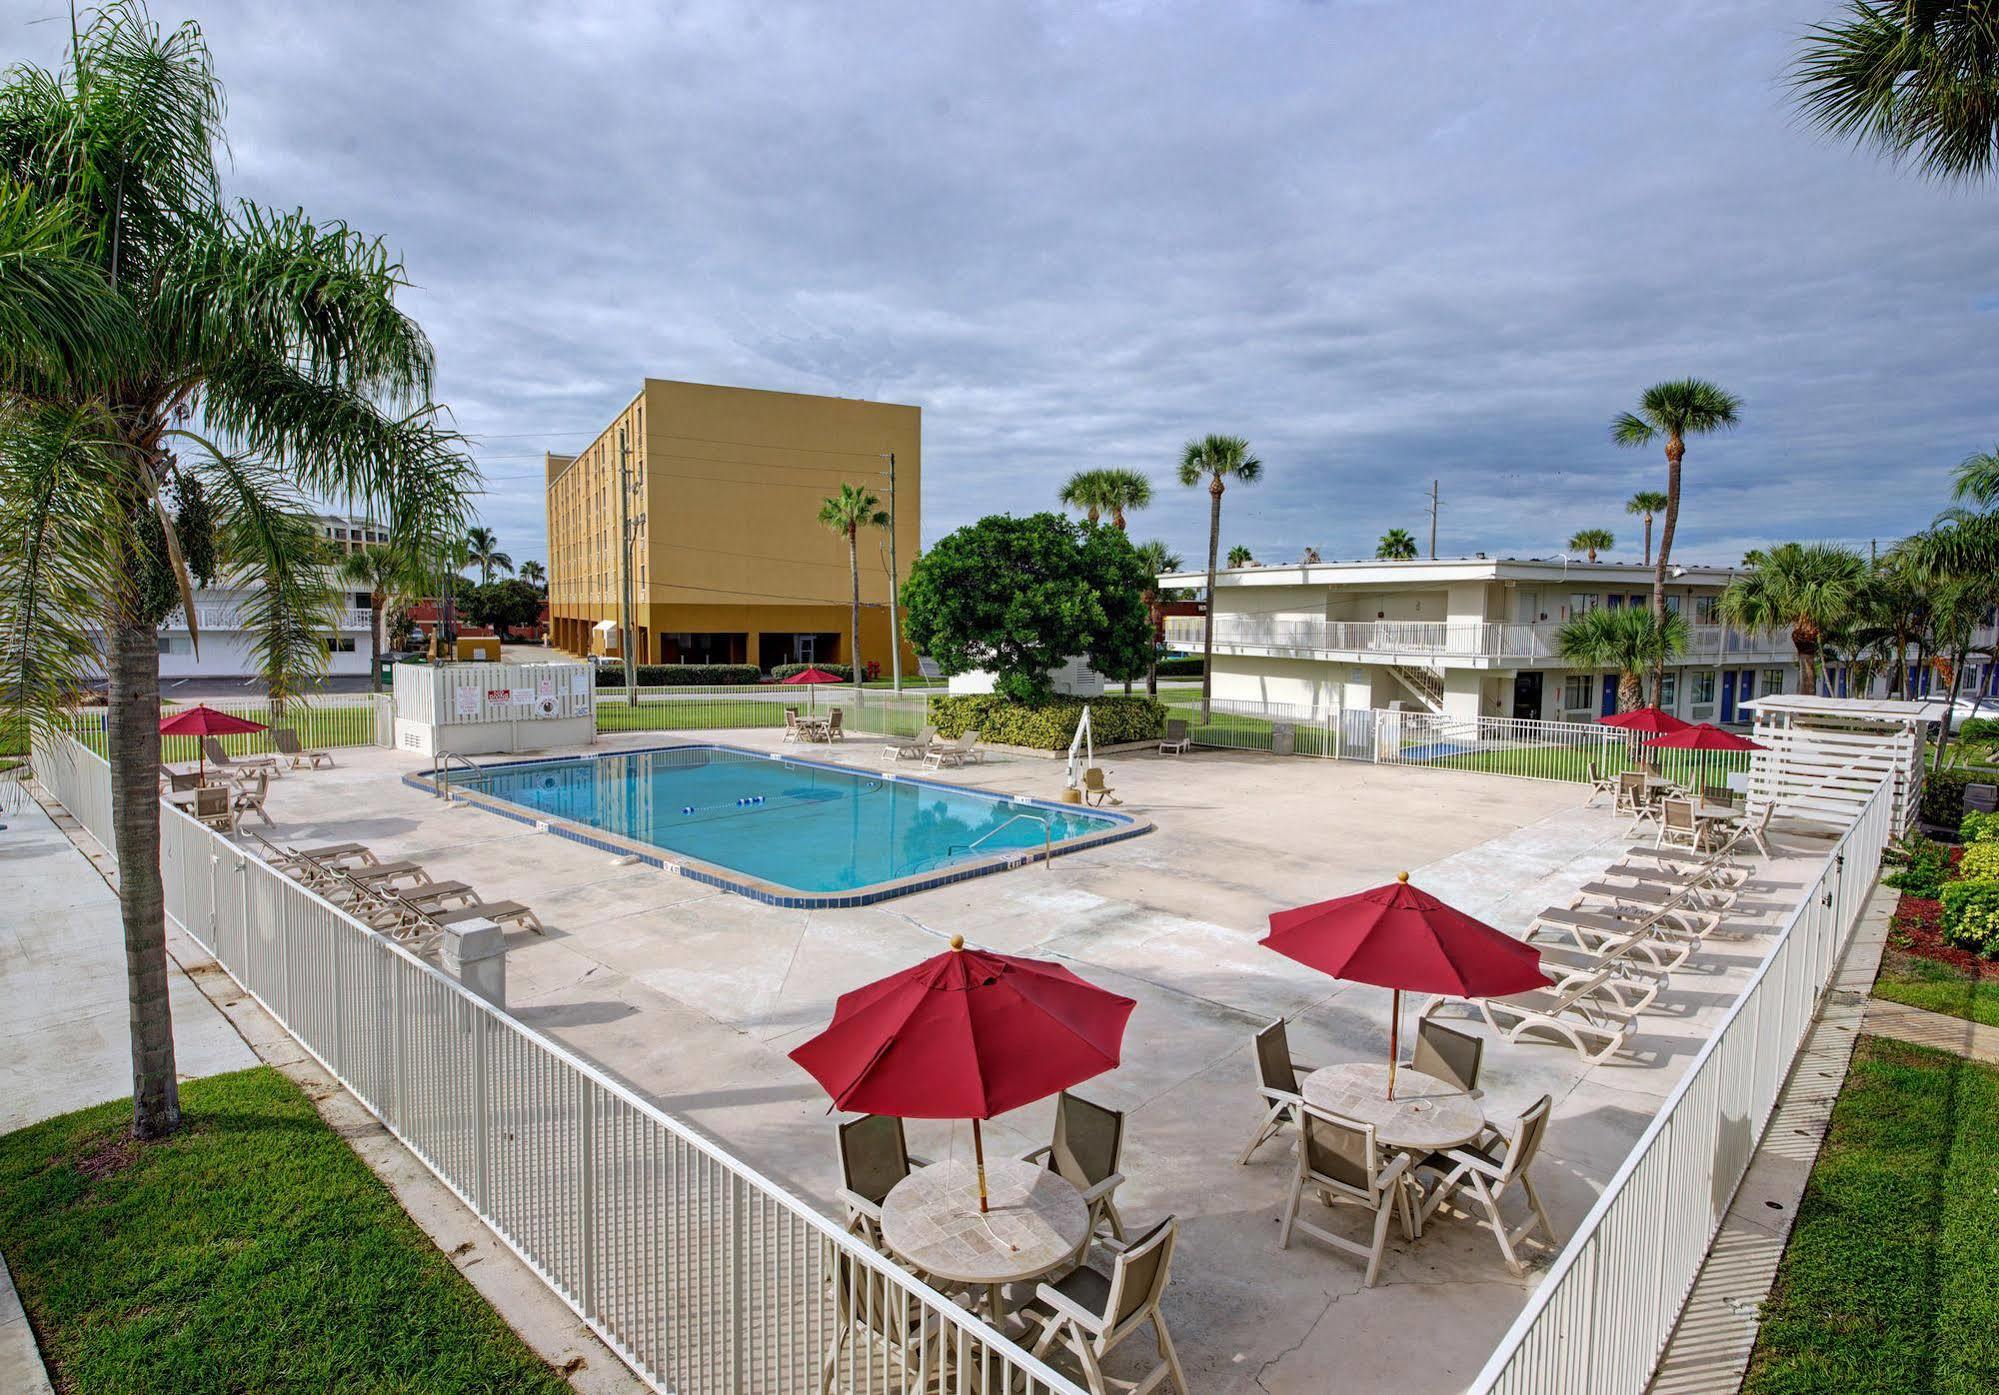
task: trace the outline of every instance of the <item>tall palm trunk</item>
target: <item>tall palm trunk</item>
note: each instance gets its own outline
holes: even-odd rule
[[[1148,698],[1157,699],[1157,668],[1160,633],[1160,609],[1156,590],[1148,590],[1144,595],[1149,625],[1148,636],[1149,640],[1146,691]]]
[[[1639,708],[1643,695],[1643,669],[1629,669],[1620,672],[1617,700],[1619,712],[1630,712]]]
[[[1653,519],[1650,513],[1643,515],[1644,564],[1649,566],[1652,561],[1652,541]]]
[[[1663,629],[1665,622],[1665,590],[1670,551],[1676,528],[1680,499],[1684,442],[1678,434],[1668,435],[1665,450],[1668,466],[1667,503],[1660,530],[1658,550],[1654,562],[1654,583],[1652,607],[1655,623]],[[1660,705],[1663,689],[1664,654],[1660,654],[1653,665],[1650,698],[1652,706]]]
[[[1204,628],[1201,719],[1204,726],[1211,721],[1213,640],[1216,621],[1216,579],[1222,497],[1225,488],[1221,475],[1215,474],[1210,481],[1211,511],[1206,576],[1206,604],[1207,612]]]
[[[1799,660],[1799,694],[1814,696],[1818,695],[1818,665],[1820,645],[1819,631],[1813,626],[1801,624],[1793,627],[1791,634],[1792,643]]]
[[[112,812],[127,974],[134,1110],[132,1132],[139,1138],[162,1137],[177,1128],[180,1117],[171,1016],[160,859],[158,638],[154,626],[122,613],[112,615],[107,638],[107,751],[111,772]]]
[[[850,554],[850,575],[852,584],[851,615],[850,666],[852,672],[852,681],[859,685],[864,675],[859,637],[859,621],[860,605],[858,571],[857,528],[851,527],[847,530]]]
[[[371,622],[370,627],[370,692],[379,694],[382,690],[380,675],[384,640],[385,617],[384,612],[384,593],[378,590],[370,591]]]

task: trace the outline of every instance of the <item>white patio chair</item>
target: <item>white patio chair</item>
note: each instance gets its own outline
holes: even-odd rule
[[[1303,1103],[1298,1076],[1310,1074],[1314,1068],[1294,1059],[1289,1052],[1286,1021],[1280,1018],[1257,1032],[1253,1041],[1257,1079],[1257,1093],[1266,1108],[1256,1132],[1238,1158],[1238,1165],[1246,1165],[1254,1151],[1288,1125],[1295,1126]]]
[[[1484,1134],[1469,1145],[1427,1155],[1416,1167],[1437,1174],[1437,1180],[1427,1192],[1421,1215],[1425,1223],[1460,1190],[1472,1191],[1509,1267],[1516,1276],[1525,1272],[1515,1248],[1537,1229],[1544,1230],[1551,1246],[1558,1244],[1553,1226],[1527,1172],[1544,1138],[1552,1104],[1551,1097],[1544,1095],[1504,1130],[1488,1124]],[[1509,1229],[1500,1211],[1501,1200],[1516,1184],[1526,1199],[1530,1215],[1518,1226]]]
[[[1399,1214],[1406,1238],[1416,1237],[1416,1220],[1409,1193],[1410,1156],[1399,1152],[1384,1164],[1373,1126],[1322,1111],[1308,1104],[1302,1107],[1297,1163],[1280,1230],[1280,1248],[1288,1248],[1296,1228],[1332,1247],[1365,1259],[1364,1286],[1373,1287],[1385,1248],[1390,1219]],[[1371,1243],[1362,1244],[1300,1218],[1299,1211],[1308,1187],[1328,1206],[1355,1206],[1374,1215]]]
[[[1111,1385],[1102,1368],[1103,1358],[1148,1322],[1153,1326],[1160,1361],[1137,1382],[1117,1382],[1117,1388],[1144,1395],[1167,1380],[1180,1395],[1188,1395],[1189,1389],[1160,1306],[1170,1271],[1178,1224],[1169,1215],[1129,1245],[1105,1242],[1116,1255],[1109,1275],[1085,1265],[1056,1281],[1039,1283],[1034,1297],[1022,1311],[1031,1331],[1037,1321],[1041,1329],[1031,1349],[1036,1358],[1046,1357],[1059,1341],[1076,1357],[1091,1395],[1107,1395]]]
[[[1701,823],[1694,803],[1687,799],[1669,797],[1662,801],[1657,841],[1660,846],[1679,846],[1698,851],[1703,844]]]
[[[1063,1090],[1058,1098],[1051,1142],[1023,1155],[1022,1161],[1041,1163],[1078,1189],[1089,1209],[1089,1236],[1106,1229],[1112,1238],[1123,1240],[1124,1230],[1113,1196],[1124,1179],[1120,1170],[1125,1115]]]

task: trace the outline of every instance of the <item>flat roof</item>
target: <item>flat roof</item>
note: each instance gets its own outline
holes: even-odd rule
[[[1596,582],[1650,586],[1654,569],[1642,563],[1507,557],[1399,560],[1372,559],[1258,566],[1216,570],[1216,586],[1381,584],[1398,584],[1509,580]],[[1676,564],[1668,572],[1668,583],[1721,586],[1747,568]],[[1164,574],[1158,580],[1168,586],[1205,586],[1206,574],[1203,568]]]
[[[1804,694],[1774,694],[1740,703],[1745,709],[1810,713],[1816,715],[1836,715],[1899,721],[1940,721],[1948,704],[1939,701],[1826,697]]]

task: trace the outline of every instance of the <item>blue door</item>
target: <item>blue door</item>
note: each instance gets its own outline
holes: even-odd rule
[[[1618,679],[1616,675],[1604,675],[1598,680],[1602,687],[1600,706],[1600,713],[1604,716],[1615,715],[1617,708],[1617,697]]]
[[[1722,679],[1719,721],[1724,724],[1731,723],[1735,720],[1735,708],[1737,675],[1735,671],[1726,670],[1720,675]]]

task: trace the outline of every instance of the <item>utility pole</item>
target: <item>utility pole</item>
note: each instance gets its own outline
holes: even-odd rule
[[[635,665],[633,655],[633,601],[631,552],[633,539],[629,505],[631,487],[630,483],[629,456],[626,428],[621,424],[618,435],[620,522],[621,546],[621,649],[628,706],[635,709],[636,701]]]
[[[1430,503],[1430,515],[1429,560],[1436,560],[1437,530],[1438,515],[1440,499],[1439,490],[1440,481],[1433,479],[1432,489],[1429,493]]]
[[[896,531],[897,525],[896,458],[892,451],[887,454],[889,489],[889,596],[890,641],[892,668],[892,690],[899,694],[902,689],[902,679],[897,601],[899,578]],[[858,684],[864,679],[862,674],[854,673],[854,681]]]

